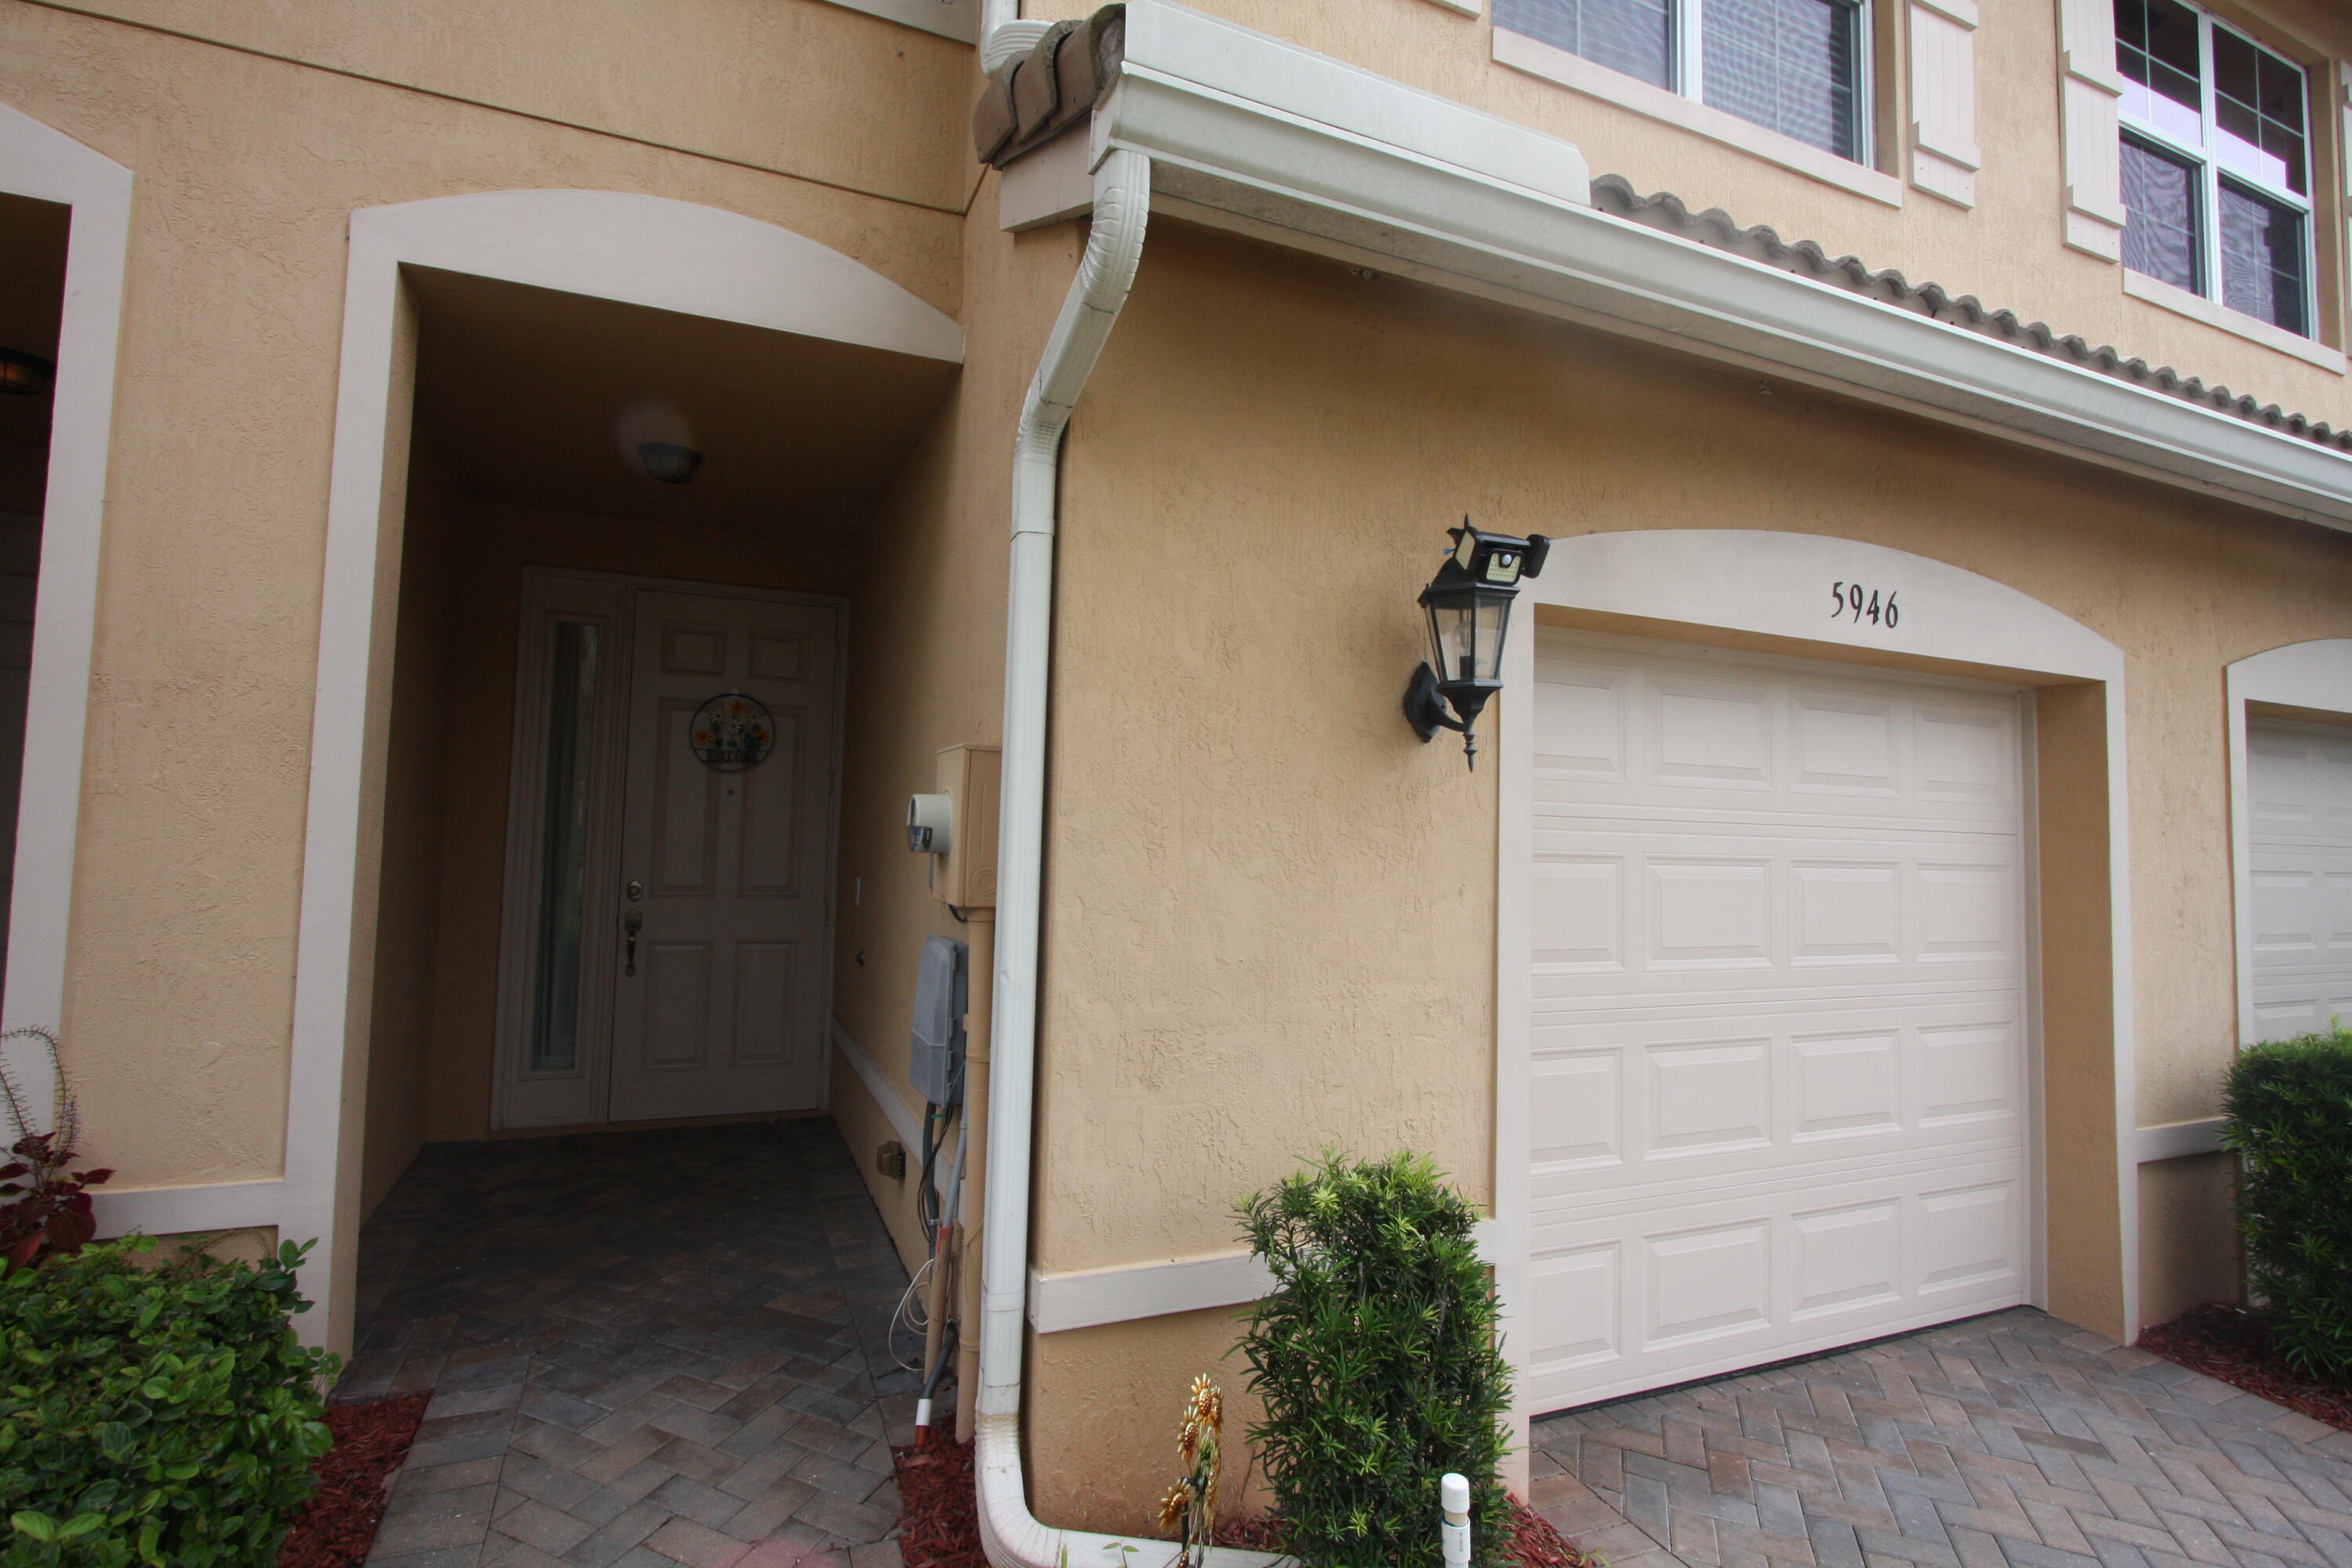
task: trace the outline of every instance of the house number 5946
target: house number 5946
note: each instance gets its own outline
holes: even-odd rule
[[[1857,623],[1867,620],[1870,624],[1892,630],[1899,624],[1899,614],[1895,590],[1865,589],[1863,584],[1840,581],[1832,585],[1832,619],[1849,617]]]

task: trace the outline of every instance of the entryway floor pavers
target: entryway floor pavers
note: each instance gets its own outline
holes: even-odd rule
[[[889,1447],[911,1440],[915,1378],[893,1363],[887,1328],[908,1279],[847,1152],[829,1120],[808,1120],[428,1146],[362,1231],[357,1347],[335,1397],[339,1401],[427,1391],[433,1399],[390,1498],[369,1568],[901,1568],[895,1534],[901,1510]]]
[[[2018,1308],[1807,1361],[1541,1419],[1533,1426],[1531,1502],[1567,1536],[1623,1568],[2352,1568],[2352,1434],[2032,1310]]]

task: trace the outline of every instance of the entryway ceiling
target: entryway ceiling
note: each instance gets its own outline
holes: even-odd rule
[[[860,527],[874,510],[940,400],[957,366],[913,356],[465,275],[415,268],[405,271],[422,317],[416,419],[473,498],[492,502],[762,533],[811,533]],[[705,454],[690,484],[664,484],[647,479],[635,448],[646,440],[677,441]]]

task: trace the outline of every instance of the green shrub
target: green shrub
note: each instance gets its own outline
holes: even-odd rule
[[[2268,1342],[2291,1364],[2309,1376],[2352,1386],[2352,1033],[2339,1020],[2330,1031],[2248,1048],[2240,1054],[2228,1078],[2223,1142],[2243,1157],[2238,1219],[2252,1292],[2262,1302]]]
[[[1286,1550],[1314,1568],[1433,1568],[1441,1562],[1438,1480],[1449,1469],[1471,1480],[1474,1561],[1482,1565],[1507,1563],[1509,1505],[1497,1474],[1507,1446],[1498,1423],[1509,1405],[1508,1374],[1496,1332],[1497,1297],[1472,1241],[1476,1215],[1424,1157],[1401,1152],[1379,1162],[1349,1163],[1335,1153],[1245,1202],[1241,1214],[1254,1250],[1271,1266],[1277,1289],[1252,1310],[1243,1345],[1266,1418],[1251,1430],[1275,1495]]]
[[[288,1244],[257,1268],[192,1254],[157,1269],[142,1269],[131,1258],[155,1244],[139,1239],[89,1247],[68,1259],[0,1272],[0,1562],[21,1568],[201,1568],[272,1564],[293,1511],[310,1493],[312,1462],[331,1447],[319,1391],[336,1358],[297,1344],[287,1314],[304,1310],[291,1273],[306,1248]]]

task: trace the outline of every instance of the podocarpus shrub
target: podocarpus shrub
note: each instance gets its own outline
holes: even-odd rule
[[[1496,1333],[1496,1295],[1471,1237],[1477,1216],[1425,1157],[1402,1152],[1377,1162],[1354,1163],[1328,1152],[1318,1163],[1246,1200],[1241,1213],[1252,1247],[1271,1268],[1277,1288],[1251,1311],[1243,1347],[1266,1417],[1250,1430],[1275,1495],[1286,1550],[1314,1568],[1435,1568],[1441,1562],[1439,1479],[1455,1470],[1471,1480],[1474,1560],[1483,1566],[1507,1563],[1509,1505],[1497,1474],[1507,1447],[1497,1422],[1509,1405],[1508,1374]]]
[[[293,1511],[310,1494],[313,1462],[331,1446],[319,1390],[335,1358],[296,1342],[287,1314],[304,1310],[291,1272],[306,1249],[289,1243],[257,1268],[192,1255],[153,1270],[131,1262],[152,1240],[93,1246],[48,1266],[0,1272],[0,1561],[15,1568],[247,1568],[273,1563]]]
[[[2246,1048],[2236,1059],[2226,1085],[2223,1142],[2243,1157],[2238,1215],[2251,1291],[2263,1305],[2265,1333],[2272,1347],[2301,1373],[2326,1381],[2352,1386],[2352,1033],[2339,1020],[2330,1031]]]

